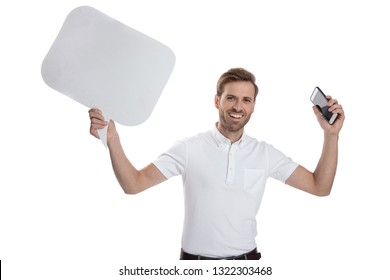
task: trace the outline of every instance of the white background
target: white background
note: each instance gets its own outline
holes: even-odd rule
[[[183,265],[178,261],[183,217],[183,205],[181,179],[175,178],[136,196],[126,196],[117,183],[111,168],[108,152],[99,141],[89,135],[88,109],[45,85],[40,75],[41,63],[60,29],[67,14],[75,7],[89,5],[126,24],[168,45],[176,54],[175,69],[150,119],[138,127],[117,126],[127,155],[137,167],[144,167],[177,140],[210,129],[217,120],[217,112],[213,105],[216,82],[220,74],[232,67],[244,67],[256,74],[260,90],[255,113],[247,127],[247,134],[270,143],[307,168],[314,170],[321,151],[322,132],[312,112],[309,96],[316,85],[337,99],[345,107],[346,119],[340,138],[339,168],[331,195],[325,198],[314,197],[270,179],[258,217],[258,245],[263,255],[260,266],[273,266],[272,279],[363,279],[389,279],[388,265],[390,246],[388,187],[389,149],[388,116],[390,60],[389,17],[390,8],[386,1],[303,1],[256,1],[252,0],[232,1],[181,1],[177,0],[155,1],[67,1],[1,1],[0,10],[1,51],[0,56],[0,118],[2,122],[0,136],[0,254],[4,279],[125,279],[117,273],[122,266]]]

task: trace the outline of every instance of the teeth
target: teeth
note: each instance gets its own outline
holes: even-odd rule
[[[230,114],[231,117],[239,119],[239,118],[243,117],[243,115],[237,114]]]

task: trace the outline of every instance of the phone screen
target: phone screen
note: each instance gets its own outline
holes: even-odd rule
[[[328,100],[325,95],[321,90],[319,87],[316,87],[313,92],[311,98],[312,103],[317,106],[326,120],[331,124],[336,120],[337,116],[337,114],[334,114],[328,111],[329,107],[328,105],[327,107]]]

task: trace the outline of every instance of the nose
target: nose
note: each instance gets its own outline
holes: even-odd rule
[[[243,101],[242,101],[238,99],[238,101],[237,99],[233,105],[233,109],[237,111],[238,112],[240,112],[242,110],[243,106]]]

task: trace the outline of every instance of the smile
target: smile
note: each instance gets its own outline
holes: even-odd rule
[[[241,119],[243,116],[243,114],[231,113],[228,115],[232,118],[237,119]]]

